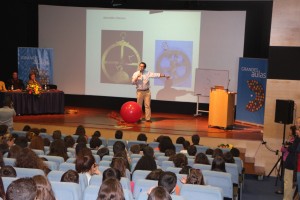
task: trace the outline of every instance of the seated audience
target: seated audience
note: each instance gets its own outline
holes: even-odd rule
[[[0,81],[0,92],[6,92],[7,90],[4,82],[2,81]]]
[[[152,171],[146,176],[146,178],[144,179],[151,180],[159,180],[160,175],[164,172],[162,169],[157,169]]]
[[[12,78],[8,80],[7,79],[6,86],[7,88],[11,90],[24,90],[25,88],[25,84],[24,86],[23,80],[22,80],[18,78],[18,74],[17,72],[13,72],[12,74]]]
[[[113,150],[114,154],[116,154],[123,151],[126,151],[126,147],[124,143],[121,141],[116,141],[113,146]]]
[[[60,139],[62,139],[62,134],[60,130],[55,130],[54,132],[53,130],[52,137],[54,141]]]
[[[51,143],[52,142],[48,139],[50,138],[43,138],[43,140],[44,146],[45,146],[49,147]]]
[[[213,159],[212,164],[211,170],[214,171],[226,172],[225,163],[224,159],[222,158],[224,157],[218,156],[217,156]]]
[[[86,143],[82,142],[81,142],[77,144],[75,148],[76,157],[77,156],[78,156],[80,151],[83,149],[88,149],[86,145]]]
[[[36,135],[39,135],[40,133],[40,129],[36,128],[32,128],[31,127],[30,132],[32,132]]]
[[[85,136],[81,135],[80,134],[76,141],[76,143],[83,143],[87,144],[87,138]]]
[[[84,126],[82,125],[78,125],[74,134],[75,135],[79,135],[86,136],[86,131]]]
[[[39,157],[29,148],[24,148],[19,154],[16,159],[16,167],[27,168],[40,169],[44,171],[45,175],[47,175],[48,174],[50,170],[49,169],[40,157]]]
[[[234,147],[229,151],[232,153],[233,157],[239,157],[240,156],[240,152],[239,149],[238,149]]]
[[[39,175],[32,176],[37,188],[37,194],[36,199],[39,200],[54,200],[56,199],[50,183],[46,176],[40,175]]]
[[[188,147],[187,152],[189,156],[195,156],[197,152],[197,150],[196,146],[192,145]]]
[[[47,133],[47,129],[45,128],[40,128],[40,133]]]
[[[235,163],[235,161],[232,154],[230,153],[232,152],[227,152],[223,154],[223,156],[225,163]]]
[[[25,131],[30,131],[31,127],[29,125],[25,125],[22,130]]]
[[[75,161],[75,168],[78,173],[81,173],[86,175],[88,182],[89,183],[92,176],[96,174],[99,175],[100,175],[100,172],[97,164],[96,164],[94,156],[91,154],[82,155],[80,152]]]
[[[111,162],[110,167],[116,169],[120,171],[121,177],[127,177],[126,170],[127,169],[126,166],[126,160],[122,157],[114,157]]]
[[[179,192],[179,188],[176,188],[177,181],[177,177],[175,173],[171,172],[167,171],[169,172],[163,172],[160,176],[158,182],[158,186],[162,186],[163,187],[167,190],[169,194],[173,194],[175,191],[175,190],[178,190],[178,191],[176,191],[176,193],[178,196]]]
[[[215,148],[217,149],[214,149],[212,156],[212,158],[216,158],[214,157],[219,156],[223,157],[223,151],[219,148]]]
[[[30,145],[29,143],[29,148],[33,149],[42,150],[44,151],[44,141],[42,137],[38,135],[34,136],[31,140]]]
[[[156,186],[158,187],[153,188],[150,193],[147,200],[172,200],[172,199],[169,193],[166,188],[165,188],[161,186]]]
[[[183,145],[185,141],[186,141],[184,137],[181,136],[176,139],[176,144],[180,144]]]
[[[140,145],[138,144],[134,144],[136,145],[132,145],[130,148],[130,154],[140,154]]]
[[[22,150],[22,148],[18,145],[14,145],[9,149],[8,156],[6,157],[11,158],[16,158]]]
[[[53,156],[58,156],[63,157],[65,161],[68,159],[67,151],[67,147],[66,149],[65,144],[63,140],[59,139],[58,139],[56,140],[55,140],[51,143],[48,155]]]
[[[98,194],[97,200],[107,200],[111,199],[118,200],[125,200],[124,193],[120,181],[115,178],[108,178],[102,183],[100,188]]]
[[[20,136],[15,140],[15,144],[21,147],[21,148],[25,148],[28,147],[28,141],[26,137],[24,136]]]
[[[183,149],[179,152],[181,153],[185,153],[186,154],[188,149],[190,146],[190,142],[186,140],[183,142]]]
[[[109,149],[107,147],[103,147],[101,148],[97,151],[97,155],[99,155],[100,159],[101,160],[102,160],[103,156],[108,155],[109,155]]]
[[[190,166],[186,166],[182,168],[179,172],[179,174],[187,174],[187,176],[190,172],[190,168],[191,169],[193,168]]]
[[[90,141],[90,148],[94,150],[98,150],[102,144],[102,140],[98,139],[100,138],[96,136],[92,136],[92,137]]]
[[[188,160],[186,156],[182,153],[179,153],[175,155],[173,159],[174,166],[178,168],[182,168],[188,165]]]
[[[3,106],[4,107],[0,108],[0,124],[3,125],[7,125],[9,133],[11,133],[13,130],[13,119],[16,115],[16,112],[13,106],[13,101],[12,101],[10,96],[5,96]]]
[[[17,174],[15,169],[13,169],[15,168],[9,165],[4,165],[6,166],[2,166],[0,169],[0,176],[3,177],[17,177]]]
[[[79,175],[77,171],[73,170],[69,169],[71,170],[68,170],[63,174],[61,178],[61,182],[70,182],[77,183],[78,185],[79,181]]]
[[[114,168],[107,168],[102,174],[102,181],[103,183],[106,179],[111,178],[115,178],[120,181],[121,179],[121,174],[119,170]]]
[[[208,148],[205,153],[207,155],[213,155],[214,150],[210,148]]]
[[[123,137],[123,131],[121,130],[116,130],[115,135],[115,139],[122,139]]]
[[[187,177],[186,184],[204,185],[204,180],[203,175],[200,169],[190,169],[190,171]]]
[[[140,133],[137,137],[138,142],[139,141],[143,141],[147,142],[147,137],[144,133]]]
[[[194,163],[197,164],[201,164],[210,165],[210,163],[208,157],[207,158],[206,154],[202,153],[198,153],[195,158],[195,159]]]
[[[37,187],[33,179],[34,178],[19,178],[11,183],[8,187],[6,193],[6,200],[36,200],[37,194]]]
[[[93,137],[94,136],[100,138],[101,136],[101,132],[99,131],[95,131],[92,136]]]
[[[200,145],[200,139],[199,135],[195,134],[194,135],[193,134],[191,138],[192,140],[192,144],[195,145]]]
[[[176,153],[176,151],[175,147],[170,137],[168,136],[164,136],[160,138],[159,141],[160,141],[158,147],[160,152],[166,153],[165,152],[167,149],[171,149],[175,151]]]
[[[169,157],[177,155],[176,154],[176,153],[174,149],[166,149],[165,152],[165,156]]]
[[[68,148],[74,148],[75,142],[74,138],[72,136],[68,135],[69,136],[64,137],[65,147]]]

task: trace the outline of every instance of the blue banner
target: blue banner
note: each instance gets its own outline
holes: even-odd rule
[[[268,59],[248,58],[240,58],[239,63],[238,84],[237,97],[236,120],[241,121],[257,124],[263,125],[264,123],[265,98],[266,90],[267,73],[268,63]]]
[[[36,80],[41,84],[53,84],[53,49],[51,48],[33,48],[22,47],[18,48],[18,74],[19,78],[23,80],[26,86],[29,79],[29,75],[31,72],[35,72],[36,76]]]

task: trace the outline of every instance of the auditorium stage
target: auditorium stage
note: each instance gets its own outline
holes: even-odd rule
[[[61,129],[64,127],[68,127],[70,131],[65,134],[73,134],[77,125],[83,125],[89,130],[88,135],[92,135],[92,130],[100,130],[101,132],[110,131],[111,133],[118,129],[125,131],[123,132],[147,133],[152,134],[155,138],[159,135],[169,135],[173,137],[184,136],[188,137],[194,134],[198,134],[200,137],[219,138],[234,139],[241,140],[262,141],[263,137],[262,131],[263,127],[242,123],[235,123],[232,130],[225,130],[218,128],[208,128],[208,116],[198,116],[179,114],[158,113],[154,112],[152,114],[152,123],[145,122],[132,124],[119,124],[114,114],[118,115],[118,111],[93,108],[73,107],[66,107],[65,110],[72,112],[63,114],[39,115],[32,115],[16,116],[14,120],[16,127],[15,129],[21,129],[26,123],[34,127],[43,127],[47,129],[50,134],[52,130]]]

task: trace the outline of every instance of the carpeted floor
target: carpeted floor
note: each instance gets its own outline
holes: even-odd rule
[[[281,182],[279,179],[277,182],[277,186],[275,186],[276,181],[277,177],[263,177],[263,180],[259,180],[258,181],[257,176],[251,175],[245,175],[244,186],[242,200],[282,200],[284,195],[280,194],[275,193],[279,188],[280,190]]]

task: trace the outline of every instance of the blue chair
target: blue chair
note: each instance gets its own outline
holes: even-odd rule
[[[161,167],[164,171],[169,167],[174,167],[174,162],[172,161],[163,161]]]
[[[15,134],[19,136],[19,137],[24,136],[22,137],[26,137],[27,131],[20,131],[14,130],[10,133],[13,134]]]
[[[88,182],[87,176],[85,174],[79,173],[79,183],[81,190],[81,191],[83,194],[86,187],[87,187],[89,183]]]
[[[55,156],[45,155],[39,155],[39,157],[43,157],[47,159],[48,161],[52,161],[57,163],[58,165],[58,166],[62,163],[64,163],[64,158],[59,156]]]
[[[211,170],[211,165],[199,164],[195,164],[191,166],[194,167],[192,168],[203,170],[201,171],[206,170]]]
[[[149,146],[153,148],[153,149],[158,148],[159,144],[158,142],[151,142],[147,145]]]
[[[100,172],[102,173],[107,169],[111,167],[107,166],[101,166],[101,165],[98,167]]]
[[[9,165],[14,167],[15,165],[16,159],[14,158],[5,158],[4,156],[3,160],[5,165]]]
[[[99,163],[100,166],[105,166],[110,167],[111,161],[105,160],[101,160]]]
[[[169,157],[162,155],[164,156],[158,156],[156,160],[158,161],[158,165],[161,166],[162,166],[162,162],[164,161],[168,161],[169,159]]]
[[[68,158],[66,161],[66,163],[75,163],[76,159],[77,158]]]
[[[132,140],[128,140],[127,149],[131,149],[129,148],[133,145],[134,145],[138,144],[136,145],[145,144],[147,143],[144,141]]]
[[[141,159],[139,158],[132,158],[131,160],[131,164],[135,164]]]
[[[35,154],[39,156],[40,155],[45,155],[44,151],[42,150],[35,149],[31,149],[34,153],[35,151]]]
[[[76,152],[75,148],[67,148],[67,152],[73,153],[72,154],[73,156],[71,157],[76,157]]]
[[[113,157],[114,156],[106,155],[104,156],[103,156],[101,161],[105,161],[104,160],[108,161],[112,161]]]
[[[179,188],[181,188],[183,184],[182,181],[181,183],[182,178],[187,178],[187,174],[182,174],[176,173],[177,179],[177,184]]]
[[[209,157],[208,156],[209,163],[212,164],[212,163],[214,159],[215,158]]]
[[[210,148],[207,146],[195,145],[197,150],[197,153],[206,153],[206,150]]]
[[[56,162],[50,161],[43,161],[48,167],[50,170],[58,170],[58,166]]]
[[[181,195],[184,199],[191,200],[189,199],[198,200],[223,200],[222,189],[217,187],[207,186],[199,185],[187,184],[183,184],[180,191],[180,197]]]
[[[80,185],[76,183],[66,182],[58,182],[50,181],[52,187],[56,200],[66,200],[64,199],[73,200],[82,200],[82,192],[80,188]]]
[[[6,191],[8,186],[12,183],[10,182],[12,182],[18,179],[19,178],[13,177],[2,177],[3,187],[4,185],[4,191]]]
[[[174,144],[176,151],[176,153],[179,153],[182,149],[183,151],[183,145],[181,144]]]
[[[40,169],[24,168],[14,167],[15,171],[16,169],[17,176],[18,178],[31,177],[35,176],[36,175],[41,175],[45,176],[45,175],[44,171]]]
[[[50,147],[48,146],[44,146],[44,151],[46,155],[50,152]]]
[[[100,189],[100,185],[89,185],[85,190],[83,194],[83,200],[89,200],[93,199],[93,200],[97,199],[99,190]]]
[[[144,192],[148,192],[150,188],[155,187],[157,186],[158,182],[158,181],[153,180],[149,180],[137,179],[139,180],[135,181],[133,194],[133,198],[137,199],[140,193]]]
[[[71,169],[72,170],[76,170],[75,167],[75,163],[61,163],[59,166],[59,171],[61,171],[65,172]]]
[[[131,159],[136,158],[140,158],[144,155],[138,154],[131,154],[130,157]]]
[[[156,160],[159,156],[165,156],[165,153],[161,152],[154,152],[154,156]]]
[[[120,183],[121,183],[123,189],[127,189],[127,190],[131,191],[130,179],[126,177],[121,177]]]
[[[113,146],[116,141],[120,141],[124,143],[125,145],[125,147],[127,147],[127,143],[126,140],[120,139],[109,138],[108,140],[107,138],[107,146]]]
[[[102,179],[103,179],[102,175],[92,175],[90,180],[89,185],[93,185],[100,186],[102,183]]]
[[[239,174],[242,174],[243,173],[244,163],[243,165],[243,160],[239,157],[234,157],[235,163],[237,164],[238,168]]]
[[[53,140],[53,139],[52,135],[51,135],[47,133],[40,133],[39,136],[41,136],[43,138],[48,138],[50,141],[51,143]]]
[[[239,185],[239,175],[238,168],[237,164],[233,163],[225,163],[226,172],[231,174],[232,175],[232,179],[233,183]]]
[[[94,158],[95,158],[95,162],[98,163],[100,162],[100,156],[98,155],[93,154]]]
[[[233,188],[232,175],[229,173],[223,172],[209,171],[203,170],[202,172],[204,177],[204,181],[206,185],[209,185],[221,188],[223,191],[223,196],[229,198],[233,199]]]
[[[140,179],[143,179],[144,180],[151,171],[149,170],[135,170],[132,175],[132,181],[135,182]]]
[[[47,177],[49,181],[53,181],[60,182],[61,180],[62,175],[66,172],[63,171],[53,170],[54,171],[50,171],[47,176]]]
[[[179,171],[183,170],[181,169],[183,168],[171,167],[167,167],[165,171],[169,171],[172,172],[176,174],[177,172],[179,175]]]
[[[102,145],[105,146],[107,146],[107,142],[106,138],[102,137],[98,138],[102,141]]]
[[[189,166],[193,166],[194,162],[194,159],[188,158],[188,164]]]

